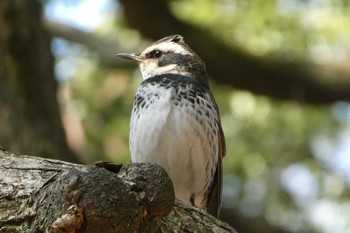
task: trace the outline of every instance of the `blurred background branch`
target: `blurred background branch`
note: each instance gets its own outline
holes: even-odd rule
[[[184,22],[174,17],[167,3],[161,0],[153,0],[140,2],[136,0],[119,0],[123,5],[125,18],[130,26],[136,29],[145,36],[155,40],[165,35],[175,34],[180,32],[191,45],[206,62],[209,75],[215,80],[223,84],[265,95],[280,99],[289,99],[309,103],[328,103],[339,100],[350,100],[350,66],[344,65],[350,62],[349,59],[341,64],[317,65],[299,61],[286,61],[279,59],[273,59],[268,56],[257,56],[247,53],[243,49],[231,44],[228,44],[208,30],[189,23]],[[155,11],[157,17],[154,17]]]
[[[106,66],[110,68],[122,68],[129,69],[133,67],[131,63],[120,59],[116,59],[116,51],[121,51],[124,49],[119,46],[117,42],[108,39],[101,36],[98,36],[92,33],[81,30],[68,24],[61,23],[61,22],[44,19],[44,26],[47,31],[52,35],[50,36],[61,38],[73,42],[81,44],[85,46],[90,50],[98,55],[101,65]]]
[[[268,56],[258,56],[248,53],[241,48],[227,44],[207,30],[176,19],[171,13],[169,5],[162,1],[152,0],[152,2],[126,1],[122,1],[125,16],[128,24],[150,39],[155,40],[163,36],[182,32],[183,36],[190,42],[192,46],[203,58],[207,64],[208,71],[213,80],[226,85],[281,99],[287,99],[297,101],[302,103],[323,104],[341,100],[350,100],[350,73],[349,60],[324,64],[313,64],[306,61],[302,61],[274,59]],[[58,37],[84,45],[88,48],[97,53],[102,64],[110,67],[127,68],[131,66],[128,62],[116,60],[114,54],[110,51],[121,51],[125,50],[114,41],[88,33],[63,23],[45,20],[45,25],[52,36]],[[151,16],[155,12],[163,12],[155,18]]]

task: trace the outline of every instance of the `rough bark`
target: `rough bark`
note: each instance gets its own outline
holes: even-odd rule
[[[56,95],[57,85],[54,75],[54,63],[50,48],[50,43],[51,39],[42,26],[41,19],[42,10],[39,1],[13,0],[0,1],[0,126],[1,130],[0,139],[0,145],[18,153],[30,153],[45,156],[49,155],[58,159],[69,161],[77,162],[78,160],[69,148],[65,139],[65,134],[60,117],[59,107]]]
[[[139,0],[120,0],[124,9],[124,15],[127,22],[130,26],[138,30],[145,36],[154,40],[173,34],[182,34],[191,46],[204,60],[211,78],[223,84],[280,99],[287,99],[307,103],[322,104],[342,100],[350,100],[350,70],[348,65],[344,64],[337,64],[319,65],[294,61],[290,62],[253,56],[236,47],[229,46],[209,31],[181,21],[174,17],[169,8],[169,2],[161,0],[137,1]]]
[[[203,211],[177,201],[175,202],[173,186],[164,169],[155,164],[132,164],[122,167],[117,165],[100,163],[96,166],[86,166],[55,160],[13,154],[5,151],[0,151],[0,232],[87,232],[91,233],[96,232],[235,232],[232,228]]]

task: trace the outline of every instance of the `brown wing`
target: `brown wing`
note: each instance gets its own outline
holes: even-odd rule
[[[207,212],[216,217],[218,217],[219,212],[221,207],[221,203],[222,185],[223,181],[222,162],[222,158],[225,156],[226,152],[226,148],[224,135],[220,121],[218,123],[219,129],[218,140],[219,144],[218,151],[218,161],[215,174],[214,176],[213,183],[209,191],[207,205]]]

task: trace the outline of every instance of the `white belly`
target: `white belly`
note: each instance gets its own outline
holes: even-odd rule
[[[176,197],[184,202],[189,203],[191,198],[198,207],[204,208],[206,204],[203,200],[205,196],[205,192],[210,184],[210,172],[205,171],[218,161],[217,159],[215,143],[208,133],[214,125],[204,114],[200,115],[196,112],[191,104],[180,107],[173,104],[171,97],[171,90],[164,89],[154,101],[151,105],[139,109],[139,112],[133,112],[131,120],[130,142],[131,158],[132,162],[156,162],[166,169],[173,182],[175,190]]]

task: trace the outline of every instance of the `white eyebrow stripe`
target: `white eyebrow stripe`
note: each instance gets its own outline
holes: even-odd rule
[[[146,55],[147,53],[152,51],[155,50],[159,50],[165,52],[171,51],[175,53],[184,54],[182,55],[187,55],[191,54],[190,52],[186,50],[180,45],[176,43],[172,42],[164,42],[162,43],[153,45],[149,47],[142,52],[142,55]]]

